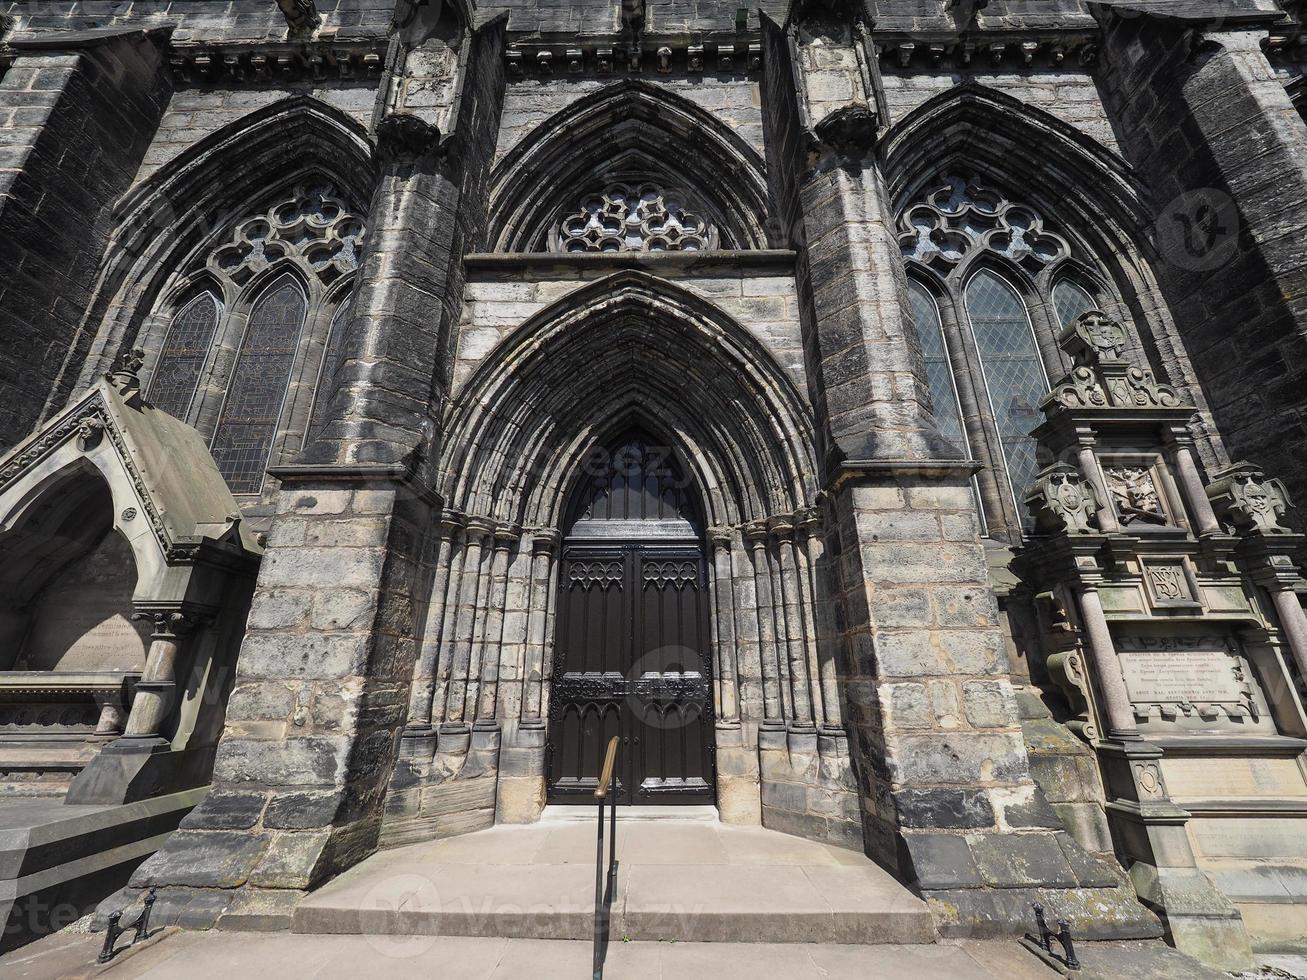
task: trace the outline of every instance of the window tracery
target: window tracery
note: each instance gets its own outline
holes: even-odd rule
[[[587,194],[579,201],[577,209],[562,219],[555,237],[558,250],[566,252],[697,251],[716,248],[718,239],[716,227],[704,218],[683,192],[667,189],[648,181],[640,183],[611,183],[601,191]]]
[[[148,394],[153,405],[179,418],[190,418],[209,438],[214,459],[234,494],[257,493],[279,437],[305,433],[311,419],[319,425],[330,399],[313,395],[334,373],[343,353],[343,324],[350,279],[360,264],[366,224],[329,181],[309,180],[297,184],[268,207],[246,214],[226,227],[219,239],[192,259],[175,294],[184,298],[158,329],[164,331]],[[292,376],[315,380],[307,358],[311,349],[324,352],[315,362],[317,385],[288,400]],[[235,357],[211,356],[215,349],[236,350]]]
[[[1086,271],[1089,257],[1037,209],[975,175],[947,173],[931,183],[901,210],[898,220],[899,245],[910,274],[909,303],[921,343],[938,426],[946,441],[963,445],[987,466],[977,478],[987,526],[1000,537],[1017,538],[1027,518],[1020,503],[1038,468],[1031,430],[1042,421],[1039,403],[1048,390],[1048,378],[1063,373],[1055,337],[1081,313],[1104,306],[1105,298]]]
[[[203,290],[185,303],[172,319],[148,395],[149,401],[161,410],[178,418],[185,418],[197,388],[201,371],[210,351],[221,313],[221,305],[211,291]]]
[[[229,242],[214,250],[208,261],[211,269],[242,285],[271,264],[283,258],[300,258],[325,284],[356,271],[364,235],[363,220],[351,213],[329,183],[299,185],[291,195],[264,213],[243,220],[233,228]]]

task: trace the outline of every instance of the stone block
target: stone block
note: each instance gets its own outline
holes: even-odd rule
[[[249,876],[249,884],[258,887],[286,889],[309,889],[318,879],[317,869],[330,838],[328,830],[279,832],[274,834],[264,854]]]
[[[262,858],[270,841],[271,834],[245,830],[178,830],[172,834],[163,848],[147,859],[133,875],[131,885],[140,888],[173,886],[199,888],[236,888],[245,883],[253,869]]]
[[[264,814],[263,823],[266,828],[292,830],[309,829],[329,826],[342,805],[341,795],[334,791],[310,791],[286,792],[282,791],[273,795]]]
[[[901,862],[918,887],[924,890],[980,887],[984,882],[966,838],[958,834],[914,833],[902,834],[901,847],[905,854]]]
[[[1029,886],[1048,886],[1075,887],[1078,882],[1056,837],[1049,833],[992,833],[969,836],[968,840],[978,868],[988,885],[1001,888]]]
[[[197,807],[180,821],[180,828],[190,830],[238,830],[253,827],[258,821],[267,799],[263,793],[230,791],[214,788]]]
[[[894,798],[901,825],[905,828],[918,829],[969,829],[992,828],[995,824],[995,813],[983,789],[956,788],[908,789],[895,791]]]

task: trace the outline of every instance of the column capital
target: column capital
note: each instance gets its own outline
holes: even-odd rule
[[[466,519],[465,527],[469,538],[483,539],[493,536],[496,530],[496,523],[486,517],[471,516]]]
[[[755,547],[764,543],[767,537],[767,524],[765,520],[754,520],[746,523],[741,526],[741,530],[745,540]]]
[[[792,536],[795,526],[793,520],[787,516],[780,515],[769,518],[766,523],[768,531],[774,536],[780,539],[788,539]]]
[[[729,549],[732,538],[732,532],[730,528],[725,526],[714,526],[707,529],[707,536],[710,544],[719,549]]]
[[[536,553],[553,553],[557,551],[561,541],[561,532],[556,528],[544,527],[530,529],[532,537],[532,550]]]
[[[151,639],[176,641],[183,638],[209,618],[206,614],[177,607],[143,607],[135,609],[130,618],[135,621],[149,621],[152,625]]]

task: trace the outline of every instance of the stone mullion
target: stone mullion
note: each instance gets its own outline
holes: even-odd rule
[[[767,535],[765,522],[757,521],[745,525],[744,532],[751,554],[755,587],[764,714],[764,724],[778,727],[784,725],[785,715],[782,707],[779,643],[775,628],[766,542]]]
[[[473,518],[468,521],[466,532],[466,544],[461,578],[458,613],[455,634],[455,645],[447,697],[446,719],[450,724],[467,725],[465,714],[470,677],[470,670],[478,616],[478,599],[483,560],[484,543],[493,528],[482,518]]]
[[[788,720],[794,728],[809,729],[813,727],[814,711],[804,634],[793,538],[794,526],[790,519],[776,517],[767,522],[776,548],[779,571],[776,581],[782,597],[781,606],[784,616],[790,695],[790,708]]]
[[[532,571],[528,601],[528,626],[526,663],[523,675],[523,698],[522,719],[536,720],[542,717],[542,687],[544,676],[544,652],[546,628],[549,616],[550,589],[549,582],[552,577],[555,557],[559,539],[558,531],[551,529],[536,529],[532,541]]]
[[[838,714],[831,699],[835,695],[834,660],[830,661],[831,678],[825,676],[827,666],[821,660],[821,640],[818,634],[818,625],[822,619],[818,606],[820,593],[817,578],[817,563],[821,558],[820,519],[814,511],[807,511],[799,515],[794,543],[795,559],[798,570],[799,590],[815,722],[822,728],[827,727]]]
[[[431,729],[436,680],[436,671],[441,649],[442,630],[448,606],[447,595],[452,557],[460,530],[459,515],[446,511],[441,518],[435,572],[426,622],[410,695],[407,728],[414,731]]]
[[[504,647],[503,632],[505,617],[504,605],[507,592],[510,555],[520,536],[516,528],[500,527],[495,531],[495,546],[492,562],[489,600],[484,614],[485,628],[479,702],[476,718],[480,720],[494,719],[497,712],[500,670]]]
[[[712,552],[712,578],[713,604],[716,614],[713,618],[714,646],[714,674],[717,686],[717,721],[722,722],[739,723],[739,700],[736,639],[734,619],[735,613],[733,579],[731,564],[731,531],[724,528],[713,528],[709,535]]]
[[[494,525],[485,521],[486,543],[482,545],[478,561],[476,589],[473,595],[472,622],[469,640],[469,653],[464,694],[463,717],[465,721],[475,721],[478,708],[482,666],[485,650],[486,630],[495,556]]]

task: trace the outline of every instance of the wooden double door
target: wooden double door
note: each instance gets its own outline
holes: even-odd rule
[[[695,540],[592,540],[568,538],[564,543],[560,572],[551,699],[547,783],[550,802],[592,802],[605,748],[612,735],[620,738],[618,761],[618,802],[628,804],[701,804],[715,801],[708,582],[702,544]]]

